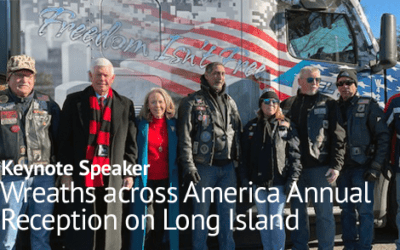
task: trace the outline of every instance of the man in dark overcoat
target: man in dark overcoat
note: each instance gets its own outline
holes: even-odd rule
[[[93,61],[89,74],[92,85],[82,91],[68,95],[62,109],[60,131],[59,161],[65,166],[70,163],[73,167],[73,175],[63,175],[60,183],[71,190],[71,202],[67,201],[64,208],[69,215],[75,213],[80,216],[75,216],[76,229],[71,216],[71,224],[64,237],[65,245],[68,249],[97,250],[118,250],[122,248],[122,233],[125,222],[123,217],[124,205],[119,196],[121,188],[130,189],[133,184],[133,174],[115,171],[119,167],[135,165],[137,154],[135,116],[133,102],[127,98],[118,94],[111,86],[115,77],[113,66],[110,61],[104,58],[100,58]],[[95,168],[88,174],[86,168],[91,169],[91,166],[100,167],[101,171]],[[109,202],[114,192],[114,201]],[[111,217],[105,221],[105,216]],[[81,188],[83,193],[76,189]],[[111,165],[111,169],[106,168]]]

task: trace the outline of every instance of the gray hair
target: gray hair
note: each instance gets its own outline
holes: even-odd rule
[[[299,78],[301,78],[302,79],[305,73],[306,74],[307,72],[314,73],[312,72],[317,72],[321,73],[320,72],[319,68],[312,66],[306,66],[302,68],[299,73]]]
[[[209,74],[213,71],[214,67],[219,66],[219,65],[225,67],[222,63],[218,62],[211,62],[213,63],[209,63],[206,67],[206,73]]]
[[[114,68],[112,64],[108,59],[104,58],[98,58],[91,62],[90,72],[93,74],[94,73],[94,69],[96,66],[103,67],[107,66],[111,66],[111,74],[114,75]]]

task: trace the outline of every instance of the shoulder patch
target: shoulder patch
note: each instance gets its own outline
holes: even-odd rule
[[[197,104],[201,104],[204,103],[203,98],[201,96],[197,95],[194,97]]]
[[[14,102],[11,102],[7,103],[0,103],[0,110],[9,110],[14,109],[15,105],[15,104]]]

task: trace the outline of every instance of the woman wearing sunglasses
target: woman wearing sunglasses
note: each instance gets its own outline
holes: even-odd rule
[[[254,194],[254,198],[258,211],[258,215],[266,215],[259,218],[260,219],[264,218],[273,219],[273,226],[260,231],[262,241],[264,249],[284,249],[285,245],[285,227],[283,217],[283,211],[285,204],[286,196],[289,192],[294,182],[298,180],[302,168],[300,161],[299,139],[296,131],[288,119],[284,117],[279,106],[279,99],[276,93],[272,90],[263,93],[259,99],[259,109],[257,113],[257,117],[251,120],[245,127],[242,139],[243,158],[242,163],[239,169],[243,187],[251,187]],[[275,197],[274,202],[268,202],[268,196]],[[266,221],[265,225],[271,226],[271,221]]]

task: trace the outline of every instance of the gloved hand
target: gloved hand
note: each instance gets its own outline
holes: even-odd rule
[[[392,175],[393,177],[393,170],[390,164],[388,163],[384,165],[382,169],[382,175],[388,180],[392,179],[391,178]]]
[[[375,162],[372,162],[370,168],[369,168],[364,172],[363,177],[366,181],[374,181],[378,180],[380,173],[381,169],[381,165]]]
[[[284,188],[284,192],[286,196],[288,196],[291,190],[291,189],[293,186],[295,182],[296,181],[290,180],[288,180],[285,185]]]
[[[184,178],[187,183],[192,182],[196,185],[198,184],[201,179],[201,178],[197,170],[196,169],[192,169],[194,170],[191,170],[186,174]]]

